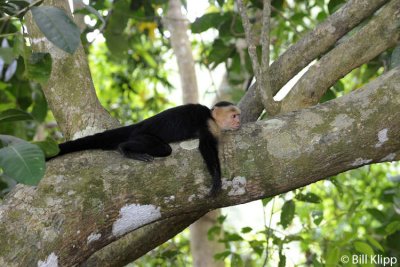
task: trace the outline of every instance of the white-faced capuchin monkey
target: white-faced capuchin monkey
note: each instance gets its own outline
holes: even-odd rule
[[[212,177],[212,184],[211,195],[215,195],[221,188],[221,177],[220,162],[218,156],[218,142],[221,131],[236,130],[240,128],[240,109],[230,102],[223,101],[215,104],[211,110],[207,107],[199,104],[188,104],[168,109],[154,116],[135,124],[106,131],[93,135],[66,142],[59,145],[60,151],[57,156],[77,151],[93,149],[113,150],[117,150],[126,157],[147,162],[152,161],[154,157],[165,157],[170,155],[172,151],[169,143],[181,141],[193,138],[199,138],[199,149],[202,156]]]

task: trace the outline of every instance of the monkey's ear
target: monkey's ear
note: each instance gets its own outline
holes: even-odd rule
[[[212,110],[211,111],[212,116],[216,122],[221,121],[221,119],[223,119],[225,111],[224,108],[220,107],[214,106]]]

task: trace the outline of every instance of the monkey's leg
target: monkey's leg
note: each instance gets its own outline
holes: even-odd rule
[[[160,139],[154,136],[148,135],[137,135],[132,138],[132,140],[122,143],[118,146],[118,150],[126,157],[138,160],[149,162],[153,160],[153,157],[165,157],[170,155],[172,151],[171,147]]]

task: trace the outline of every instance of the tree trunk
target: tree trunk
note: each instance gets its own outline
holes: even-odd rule
[[[25,16],[26,24],[31,42],[33,51],[38,52],[50,53],[52,58],[52,71],[49,81],[45,84],[42,87],[50,108],[54,116],[66,139],[74,139],[99,132],[119,126],[118,122],[110,116],[108,112],[103,108],[98,100],[91,77],[90,71],[85,53],[81,45],[73,55],[68,54],[57,47],[45,38],[33,20],[32,16],[30,12]],[[64,10],[67,14],[71,15],[69,4],[67,0],[45,0],[43,4],[48,5],[55,6]]]
[[[214,259],[214,255],[223,251],[224,247],[223,244],[218,242],[218,239],[222,237],[222,232],[219,237],[215,237],[209,241],[208,234],[209,229],[215,225],[219,216],[221,215],[220,209],[217,209],[208,213],[204,216],[195,222],[190,226],[190,241],[191,251],[193,259],[193,266],[197,267],[220,266],[225,266],[224,261],[217,261]]]
[[[180,0],[169,0],[169,7],[165,21],[171,34],[171,38],[170,38],[172,47],[177,60],[180,75],[183,97],[183,103],[198,103],[198,89],[193,57],[190,40],[187,35],[188,28],[187,24],[187,20],[181,11],[181,4]]]

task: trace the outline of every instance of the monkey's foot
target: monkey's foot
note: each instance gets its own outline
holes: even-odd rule
[[[209,193],[209,196],[212,197],[216,197],[221,191],[221,184],[217,185],[213,185]]]
[[[154,159],[154,157],[150,155],[145,153],[144,154],[138,153],[134,153],[130,152],[125,154],[126,157],[137,160],[147,162],[152,162]]]

